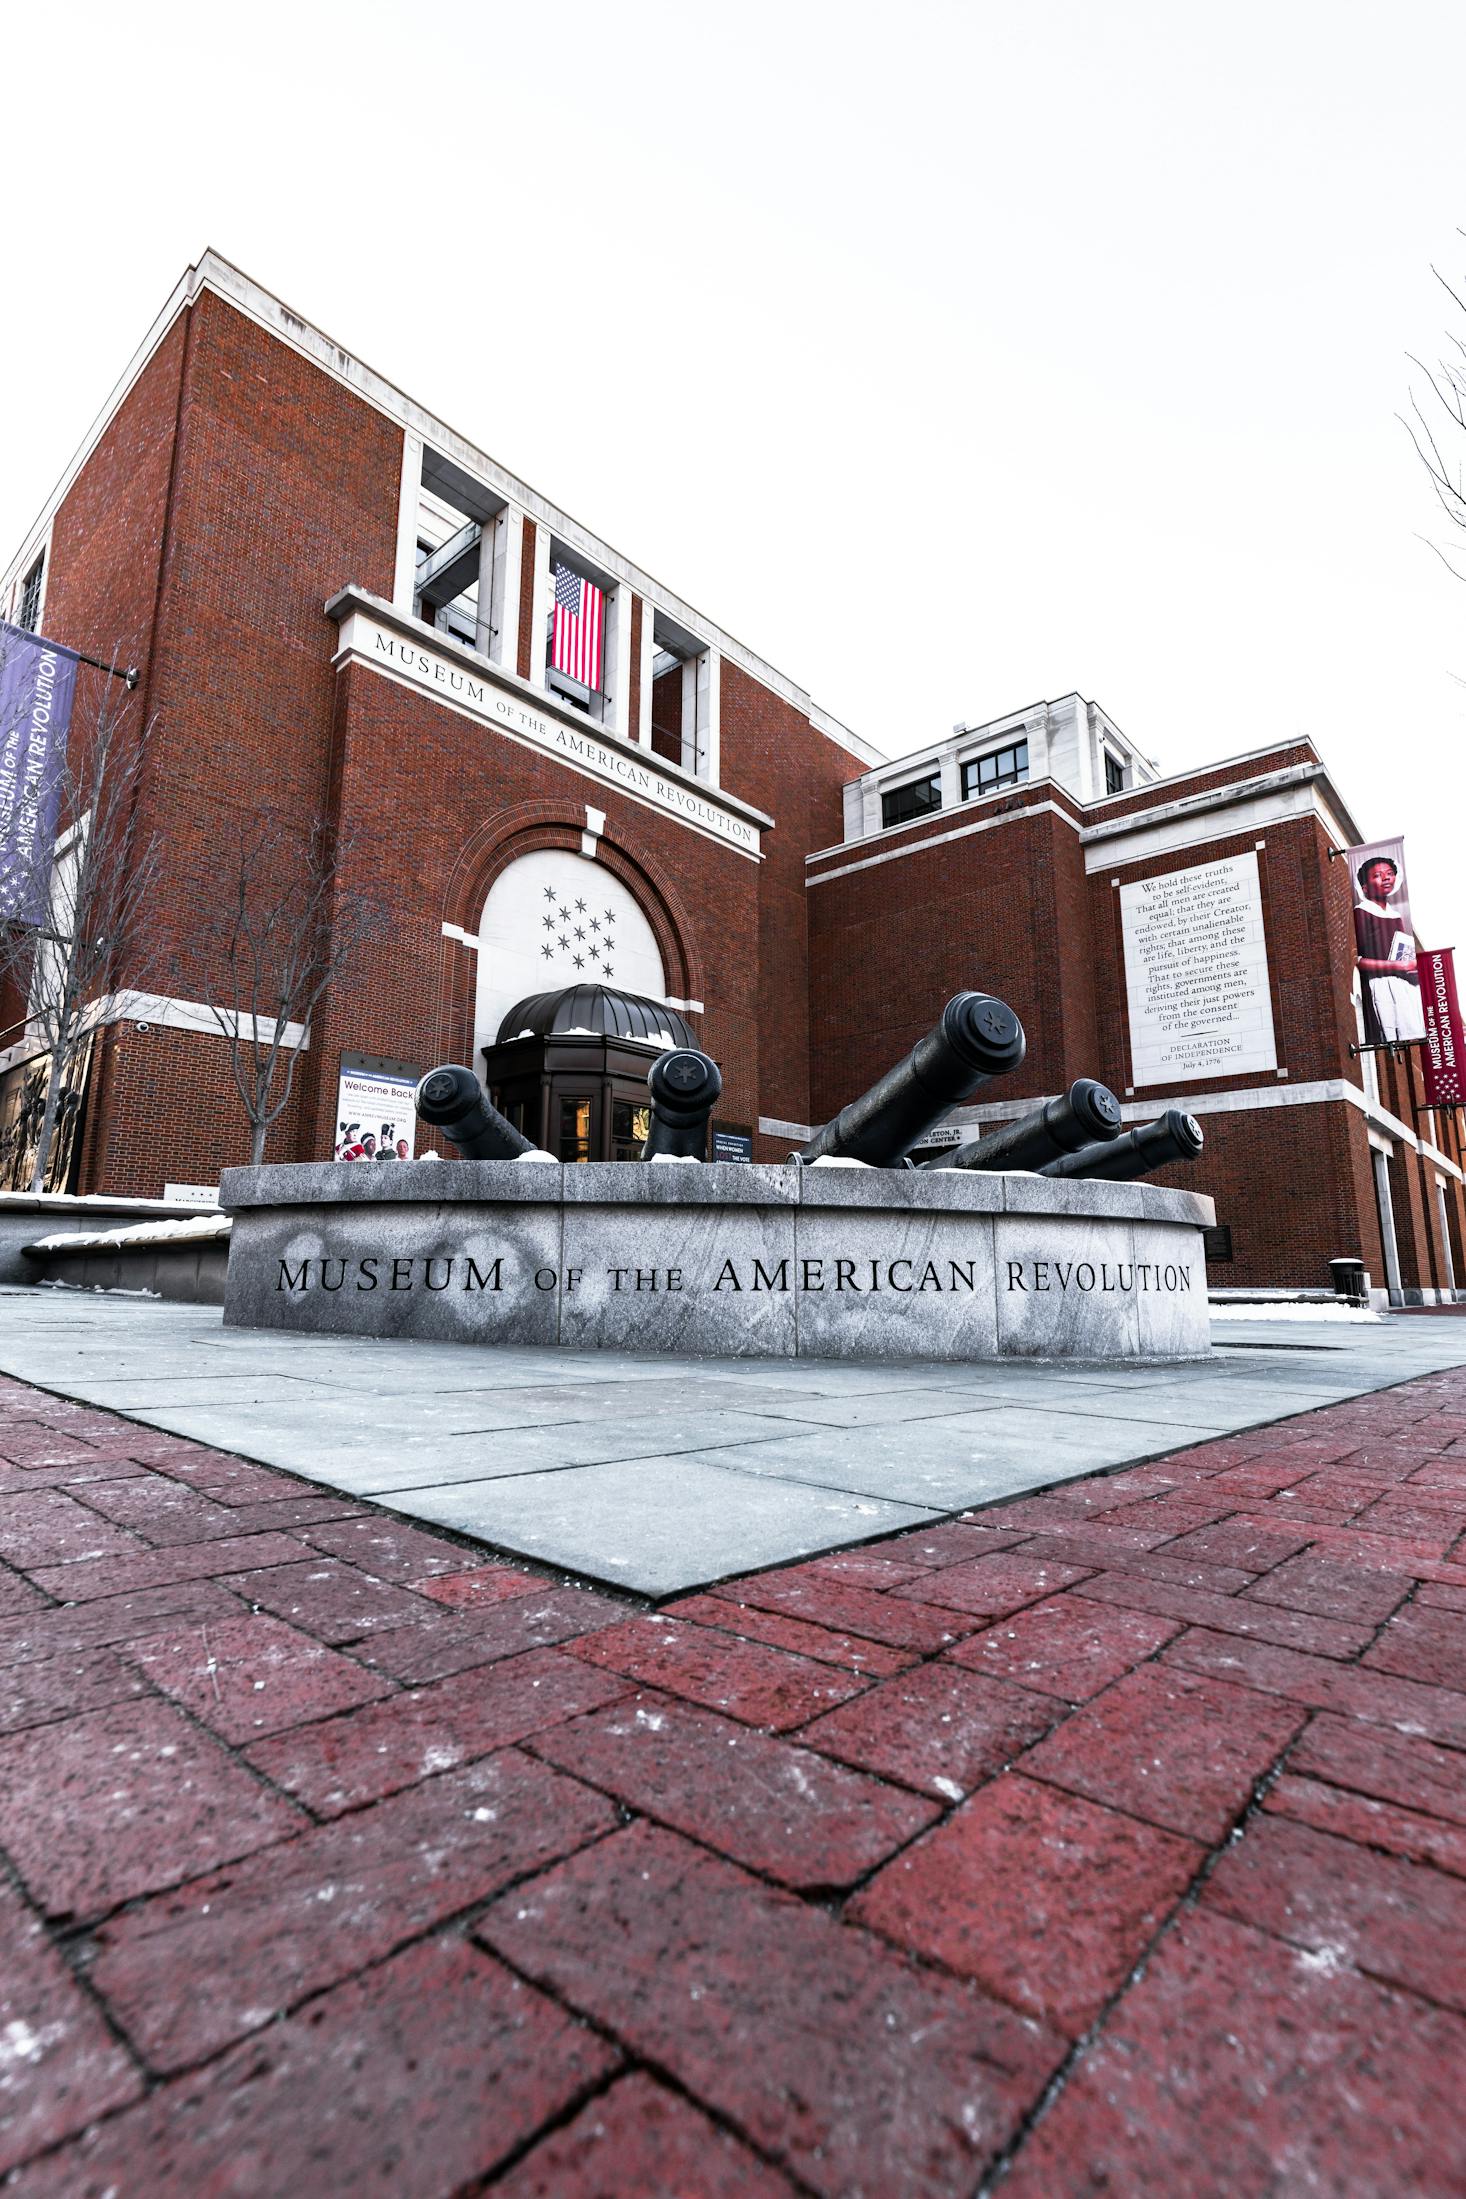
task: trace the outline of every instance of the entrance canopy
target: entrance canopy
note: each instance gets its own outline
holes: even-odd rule
[[[687,1021],[664,1002],[640,995],[624,993],[600,984],[577,985],[528,997],[512,1006],[501,1020],[497,1035],[498,1045],[527,1036],[539,1037],[592,1034],[648,1042],[661,1048],[697,1046],[697,1039]]]
[[[657,1054],[673,1047],[697,1047],[697,1037],[684,1017],[661,1001],[597,984],[582,984],[529,996],[515,1003],[502,1018],[495,1042],[482,1048],[485,1079],[495,1103],[514,1125],[564,1162],[638,1159],[648,1128],[647,1070]]]

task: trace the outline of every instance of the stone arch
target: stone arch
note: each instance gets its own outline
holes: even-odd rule
[[[584,806],[528,799],[500,809],[469,838],[454,865],[444,898],[439,995],[439,1049],[441,1058],[463,1058],[473,1043],[479,981],[476,952],[454,933],[476,941],[480,921],[496,880],[524,855],[548,849],[581,855],[585,835]],[[664,976],[663,997],[677,1000],[702,999],[702,969],[687,918],[676,893],[655,875],[637,834],[618,829],[596,839],[594,862],[619,881],[636,903],[655,938]]]

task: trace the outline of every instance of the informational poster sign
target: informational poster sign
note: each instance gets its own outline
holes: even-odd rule
[[[1366,1046],[1372,1047],[1423,1042],[1426,1032],[1402,840],[1397,837],[1344,850],[1353,889],[1353,917]]]
[[[711,1143],[711,1160],[719,1162],[747,1163],[752,1161],[752,1136],[750,1131],[739,1126],[716,1124],[712,1126]]]
[[[416,1115],[413,1098],[420,1073],[410,1065],[362,1055],[342,1054],[339,1073],[334,1158],[341,1161],[411,1161],[415,1156]]]
[[[1452,949],[1421,951],[1418,966],[1426,1043],[1422,1057],[1427,1105],[1433,1108],[1459,1105],[1466,1101],[1466,1040],[1462,1028]]]
[[[1252,852],[1125,885],[1120,890],[1133,1081],[1136,1088],[1275,1071],[1277,1062],[1257,855]]]

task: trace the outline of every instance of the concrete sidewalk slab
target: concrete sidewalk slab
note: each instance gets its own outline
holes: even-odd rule
[[[886,1523],[911,1523],[1144,1458],[1466,1363],[1466,1322],[1218,1324],[1220,1347],[1205,1362],[1145,1366],[720,1360],[289,1335],[224,1328],[218,1310],[96,1294],[0,1290],[0,1371],[142,1423],[455,1528],[504,1550],[654,1597],[713,1583],[731,1573],[859,1543]]]

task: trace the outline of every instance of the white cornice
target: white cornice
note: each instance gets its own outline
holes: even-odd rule
[[[1086,824],[1081,835],[1086,848],[1086,869],[1092,872],[1146,858],[1152,854],[1205,843],[1228,834],[1300,815],[1315,814],[1333,841],[1342,847],[1358,843],[1349,836],[1358,830],[1338,800],[1324,765],[1316,761],[1225,783],[1123,815]],[[1243,810],[1246,815],[1220,833],[1214,821],[1219,810]],[[1191,820],[1210,820],[1202,830],[1190,831]]]
[[[935,820],[929,815],[806,856],[807,867],[846,855],[852,859],[806,877],[810,886],[976,833],[1013,825],[1046,812],[1063,818],[1084,844],[1086,872],[1095,873],[1151,858],[1157,854],[1208,844],[1302,816],[1315,815],[1336,845],[1358,844],[1348,836],[1358,830],[1337,800],[1325,767],[1319,762],[1229,782],[1119,817],[1083,824],[1054,799],[1032,802],[898,844],[902,836],[921,832]],[[1031,790],[1058,785],[1052,779],[1029,781]],[[963,811],[981,809],[981,803],[962,804]],[[1086,816],[1098,805],[1078,805]],[[1220,812],[1241,812],[1227,821]]]
[[[998,816],[976,819],[903,846],[888,847],[807,877],[806,886],[811,888],[852,873],[900,859],[967,837],[1048,814],[1058,817],[1078,834],[1081,829],[1076,820],[1059,804],[1050,799],[1034,802]],[[845,845],[851,850],[869,847],[872,841],[890,838],[914,827],[905,824]],[[828,859],[847,851],[839,845],[806,857],[806,864]],[[930,823],[928,818],[916,822]]]

